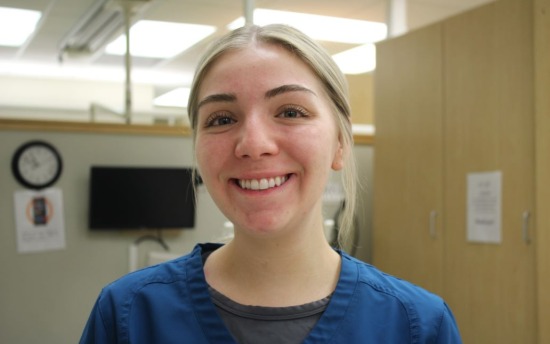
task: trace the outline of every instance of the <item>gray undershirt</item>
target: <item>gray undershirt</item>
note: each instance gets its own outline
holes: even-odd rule
[[[322,315],[330,300],[330,296],[317,301],[298,306],[282,307],[266,307],[242,305],[231,300],[211,287],[209,289],[213,303],[215,304],[220,315],[226,326],[237,342],[241,344],[277,344],[282,343],[286,344],[297,343],[301,343],[308,335]]]

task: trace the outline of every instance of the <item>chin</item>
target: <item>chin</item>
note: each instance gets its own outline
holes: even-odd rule
[[[278,236],[285,232],[286,227],[279,221],[267,221],[248,221],[245,223],[235,223],[235,232],[241,232],[256,237],[269,237]]]

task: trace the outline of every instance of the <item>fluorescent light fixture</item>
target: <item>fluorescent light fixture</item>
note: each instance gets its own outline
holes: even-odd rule
[[[334,55],[332,56],[336,63],[345,74],[359,74],[373,71],[376,67],[376,49],[374,44],[370,43],[353,48]]]
[[[173,90],[163,94],[158,97],[154,99],[153,103],[157,106],[172,107],[177,107],[186,108],[187,104],[190,94],[190,88],[179,87]]]
[[[263,9],[254,9],[254,24],[262,26],[275,23],[286,24],[295,27],[314,39],[322,41],[328,41],[355,44],[362,44],[380,41],[386,38],[387,32],[387,26],[383,23],[360,20],[300,13]],[[245,22],[243,16],[228,25],[228,29],[232,30],[243,26]]]
[[[130,32],[130,49],[133,56],[149,57],[154,58],[170,58],[182,52],[215,32],[216,28],[212,26],[169,22],[141,20],[131,27]],[[106,46],[106,54],[123,55],[126,53],[126,35],[122,35]]]
[[[37,11],[13,8],[0,7],[0,46],[11,46],[15,47],[23,45],[33,32],[35,31],[37,24],[41,17],[41,12]]]
[[[110,0],[95,0],[90,7],[76,23],[60,43],[59,48],[59,55],[60,59],[66,57],[83,57],[90,56],[103,49],[107,43],[111,42],[116,37],[120,36],[125,26],[125,13],[127,10],[132,17],[141,15],[148,7],[150,0],[134,0],[130,1]]]

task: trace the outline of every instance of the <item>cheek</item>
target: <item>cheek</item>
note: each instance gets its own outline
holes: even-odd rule
[[[317,182],[323,182],[317,178],[323,179],[327,178],[333,168],[334,157],[339,146],[336,134],[333,134],[329,128],[317,128],[297,133],[287,140],[288,144],[287,149],[293,152],[294,158],[302,164],[306,175],[315,176]]]
[[[215,175],[217,170],[218,172],[224,158],[224,154],[227,154],[226,148],[224,151],[224,145],[221,141],[214,138],[204,138],[198,135],[195,145],[195,155],[198,168],[202,178],[208,183],[212,176]]]

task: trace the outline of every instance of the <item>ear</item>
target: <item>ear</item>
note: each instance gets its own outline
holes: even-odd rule
[[[344,165],[344,147],[342,143],[341,135],[339,135],[336,149],[331,166],[331,167],[334,171],[338,171],[342,169]]]

